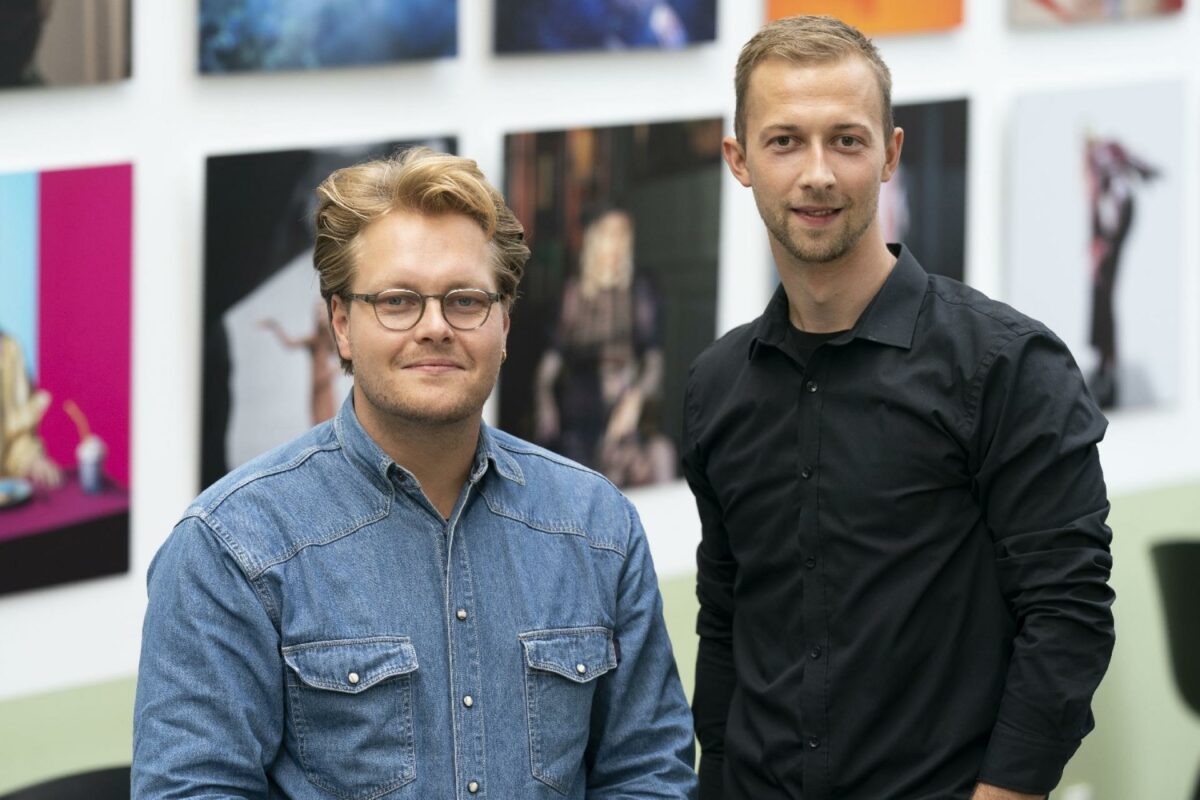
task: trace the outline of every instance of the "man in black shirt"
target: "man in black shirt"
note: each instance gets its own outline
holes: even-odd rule
[[[1041,324],[950,279],[928,275],[905,247],[885,244],[876,215],[879,188],[896,170],[905,134],[892,124],[889,73],[872,44],[854,29],[828,17],[796,17],[769,24],[745,46],[737,66],[735,136],[724,141],[724,156],[737,180],[753,190],[782,283],[762,317],[725,335],[696,360],[690,376],[685,411],[684,466],[704,527],[698,553],[699,653],[693,711],[701,744],[701,800],[922,800],[1044,797],[1093,723],[1089,706],[1114,644],[1106,492],[1096,450],[1106,426],[1064,344]]]

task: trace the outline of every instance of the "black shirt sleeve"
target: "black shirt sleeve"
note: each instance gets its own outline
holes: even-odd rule
[[[683,446],[683,469],[690,488],[696,500],[702,527],[702,537],[697,553],[699,611],[697,621],[699,640],[693,701],[694,724],[701,750],[700,769],[700,800],[721,800],[723,794],[722,779],[726,723],[735,683],[732,647],[733,587],[737,566],[731,553],[718,501],[704,474],[703,460],[692,437],[695,430],[693,373],[689,380],[685,403]]]
[[[1097,448],[1107,425],[1084,386],[1081,375],[1065,345],[1050,333],[1037,330],[1013,339],[984,362],[972,383],[974,419],[968,419],[975,486],[994,545],[995,563],[1003,595],[1018,625],[997,719],[980,772],[980,781],[1023,792],[1046,793],[1058,783],[1064,766],[1093,724],[1089,703],[1108,665],[1114,641],[1113,592],[1107,583],[1111,568],[1111,532],[1105,523],[1109,508]]]

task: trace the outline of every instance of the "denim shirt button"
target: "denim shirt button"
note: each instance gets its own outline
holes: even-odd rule
[[[479,783],[476,781],[470,781],[467,786],[468,792],[474,794],[478,792],[479,788]]]
[[[578,663],[576,666],[576,672],[582,675],[585,674],[587,670],[586,665],[582,663]]]
[[[470,708],[474,705],[474,701],[471,695],[464,696],[462,701],[464,706]]]
[[[349,683],[353,685],[359,684],[360,679],[360,675],[356,672],[350,672],[347,678]]]
[[[461,608],[456,611],[456,618],[461,621],[466,620],[468,615],[467,611]]]

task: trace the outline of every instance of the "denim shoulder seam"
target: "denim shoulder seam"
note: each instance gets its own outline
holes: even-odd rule
[[[202,507],[206,513],[213,513],[237,491],[254,482],[267,477],[296,469],[317,453],[341,449],[341,444],[335,441],[324,445],[305,448],[288,461],[270,466],[245,476],[225,489],[222,493]]]
[[[374,513],[353,519],[344,527],[324,537],[298,541],[293,546],[277,557],[263,562],[254,577],[258,578],[272,567],[286,562],[308,547],[325,545],[345,537],[368,525],[385,518],[389,515],[395,495],[389,495],[383,506]]]
[[[577,536],[583,538],[591,549],[611,551],[625,557],[626,553],[625,549],[617,545],[606,542],[595,541],[582,527],[566,524],[559,526],[554,526],[539,524],[522,516],[498,507],[493,503],[486,493],[481,493],[490,511],[498,516],[520,523],[533,530],[549,534],[557,534]]]
[[[217,520],[201,509],[191,509],[183,518],[193,517],[200,524],[211,532],[216,539],[233,557],[244,578],[253,590],[269,620],[278,629],[281,624],[281,615],[269,591],[261,579],[262,570],[256,571],[251,568],[252,559],[242,546]]]

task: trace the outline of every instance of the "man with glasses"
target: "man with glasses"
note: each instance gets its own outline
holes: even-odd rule
[[[315,261],[342,364],[354,377],[354,390],[334,419],[231,473],[196,499],[152,563],[135,716],[133,797],[446,798],[683,798],[694,796],[691,721],[664,627],[660,598],[643,531],[633,507],[601,475],[483,424],[480,414],[504,360],[510,310],[528,255],[520,223],[473,162],[417,148],[397,160],[376,161],[336,171],[319,188]]]

